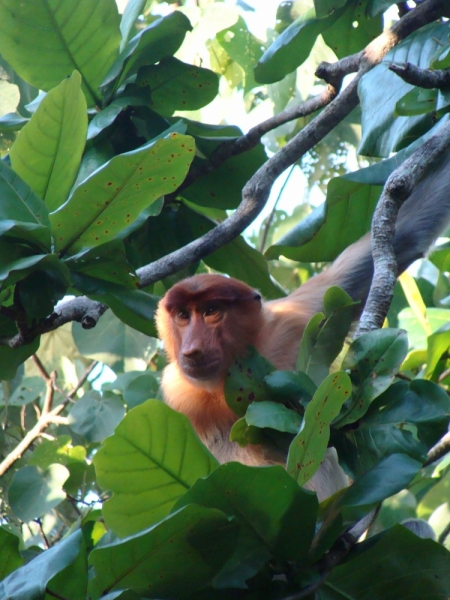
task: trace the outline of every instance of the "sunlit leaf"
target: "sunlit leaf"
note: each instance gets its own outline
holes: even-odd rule
[[[186,417],[174,411],[159,401],[149,400],[130,411],[117,428],[113,436],[106,439],[103,446],[94,457],[98,483],[103,488],[113,492],[113,497],[104,504],[103,509],[106,522],[119,536],[129,535],[153,524],[167,515],[176,500],[186,492],[199,477],[207,476],[217,465],[215,460],[198,439]]]

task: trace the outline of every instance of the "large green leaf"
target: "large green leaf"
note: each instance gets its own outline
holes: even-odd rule
[[[78,186],[67,202],[50,216],[55,238],[55,246],[59,252],[74,254],[84,249],[97,246],[113,239],[131,223],[137,219],[141,211],[157,200],[161,195],[175,191],[185,177],[194,155],[194,144],[191,137],[172,133],[167,137],[148,144],[140,148],[115,157]]]
[[[381,458],[394,453],[405,453],[417,460],[423,460],[426,456],[427,450],[445,434],[450,416],[450,401],[445,391],[436,385],[425,380],[414,380],[409,383],[403,381],[395,383],[372,404],[366,414],[358,422],[358,427],[347,428],[333,436],[332,443],[336,446],[342,463],[352,477],[356,478],[377,464]]]
[[[428,68],[436,50],[446,43],[448,36],[448,27],[446,23],[432,23],[414,32],[396,46],[388,53],[380,64],[363,76],[359,86],[359,92],[362,108],[362,138],[359,150],[361,154],[372,156],[388,156],[394,151],[410,143],[414,139],[435,125],[433,115],[429,113],[413,117],[407,117],[395,116],[395,107],[398,101],[413,87],[388,69],[391,63],[402,64],[407,62],[422,68]],[[389,96],[384,92],[389,89]]]
[[[372,538],[356,546],[344,563],[334,568],[324,583],[325,588],[333,592],[331,598],[353,600],[365,598],[372,600],[399,600],[403,599],[414,600],[442,600],[450,595],[450,552],[432,540],[422,539],[400,525],[397,525],[378,538]]]
[[[217,510],[192,505],[184,508],[155,526],[140,533],[93,550],[89,560],[95,571],[95,576],[90,582],[89,587],[90,597],[97,599],[107,591],[129,588],[139,593],[141,597],[152,598],[187,597],[200,588],[204,587],[221,567],[232,551],[237,541],[238,529],[234,523],[230,523],[224,514]]]
[[[75,71],[70,78],[65,79],[59,86],[49,91],[28,123],[21,131],[10,152],[11,162],[13,168],[45,202],[51,212],[64,203],[75,180],[85,143],[87,127],[86,100],[81,88],[81,78],[79,73]]]
[[[114,0],[80,0],[62,3],[57,0],[29,0],[19,3],[14,0],[0,0],[0,52],[23,79],[40,89],[47,91],[52,88],[75,69],[79,71],[83,79],[83,88],[90,106],[98,102],[99,95],[97,89],[105,74],[117,55],[120,39],[118,11]]]
[[[171,115],[177,110],[196,110],[210,103],[217,96],[219,84],[218,76],[211,70],[187,64],[173,57],[166,57],[157,64],[141,68],[135,83],[139,86],[149,90],[149,106],[158,113],[164,115]]]
[[[114,394],[106,392],[103,395],[96,391],[92,390],[85,393],[76,403],[72,408],[69,415],[69,426],[73,431],[86,437],[89,442],[101,442],[108,436],[113,434],[115,428],[121,421],[125,414],[125,407],[119,398]]]
[[[19,538],[2,527],[0,529],[0,580],[3,580],[10,573],[22,566],[24,561],[19,552]]]
[[[342,369],[349,371],[353,387],[353,393],[351,403],[343,415],[336,421],[336,426],[340,427],[356,421],[365,414],[371,402],[384,391],[388,388],[393,381],[408,351],[408,345],[406,332],[402,330],[386,328],[367,333],[361,336],[352,343],[342,363]]]
[[[179,11],[175,11],[165,17],[156,20],[129,41],[114,62],[105,77],[101,85],[102,92],[107,96],[128,76],[137,72],[140,66],[156,64],[165,57],[173,55],[181,45],[187,32],[193,29],[187,17]]]
[[[63,485],[70,473],[65,466],[58,464],[54,464],[43,470],[35,466],[25,466],[18,470],[14,475],[8,493],[9,503],[13,511],[22,521],[27,522],[40,517],[62,502],[66,496],[63,490]]]
[[[299,561],[307,556],[314,533],[318,508],[317,496],[299,487],[281,466],[261,467],[250,467],[232,462],[217,468],[209,477],[198,480],[191,489],[175,505],[174,510],[191,503],[205,505],[211,508],[217,508],[229,516],[233,516],[252,529],[262,543],[267,546],[276,557]]]
[[[324,313],[319,313],[310,319],[302,337],[297,360],[296,369],[305,373],[311,378],[316,385],[320,384],[328,374],[331,365],[342,349],[345,339],[349,332],[353,318],[355,304],[349,295],[339,287],[333,286],[326,291],[323,299]]]
[[[106,439],[103,446],[94,457],[98,483],[103,488],[113,492],[112,498],[103,505],[104,516],[111,529],[122,536],[144,529],[166,516],[177,499],[185,493],[199,477],[208,476],[218,463],[200,442],[186,417],[174,411],[159,401],[150,400],[131,410],[117,428],[113,436]]]
[[[319,387],[306,409],[302,428],[291,444],[286,467],[289,474],[301,485],[309,481],[324,460],[329,439],[331,422],[338,414],[343,404],[349,397],[351,393],[351,382],[349,376],[341,371],[329,375]]]
[[[313,8],[302,14],[299,18],[286,28],[265,52],[257,64],[254,71],[256,81],[260,83],[271,83],[282,80],[284,76],[293,71],[307,59],[318,36],[334,23],[344,13],[345,7],[336,10],[326,17],[318,19]]]

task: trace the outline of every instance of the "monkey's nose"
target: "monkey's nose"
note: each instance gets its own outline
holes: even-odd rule
[[[183,350],[183,356],[193,361],[197,361],[201,360],[204,356],[204,351],[199,348],[191,347],[193,348],[188,348]]]

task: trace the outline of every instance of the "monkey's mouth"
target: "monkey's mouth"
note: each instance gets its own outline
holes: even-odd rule
[[[200,381],[216,380],[219,374],[221,365],[221,361],[219,359],[195,361],[184,358],[182,365],[182,370],[189,378]]]

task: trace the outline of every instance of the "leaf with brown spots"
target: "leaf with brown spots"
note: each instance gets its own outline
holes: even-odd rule
[[[92,248],[116,238],[119,234],[138,218],[141,212],[155,202],[163,195],[175,191],[185,178],[195,153],[195,145],[192,137],[179,134],[174,132],[165,137],[132,151],[116,156],[80,184],[66,203],[59,209],[50,215],[56,250],[61,253],[74,254],[86,248]]]
[[[306,409],[302,428],[293,441],[290,447],[287,464],[287,472],[302,486],[315,474],[325,457],[330,434],[330,424],[339,413],[344,402],[351,396],[351,382],[349,376],[343,370],[328,376],[319,387],[313,398]]]
[[[408,351],[408,344],[406,332],[400,329],[386,328],[364,334],[352,343],[342,364],[342,369],[349,370],[353,388],[353,399],[348,411],[335,424],[340,427],[356,421],[366,413],[372,401],[388,388],[394,380]]]
[[[264,381],[265,376],[274,370],[274,367],[253,348],[246,358],[236,360],[230,368],[224,385],[225,396],[227,403],[234,412],[239,416],[244,416],[250,403],[255,401],[272,400],[269,391]]]

